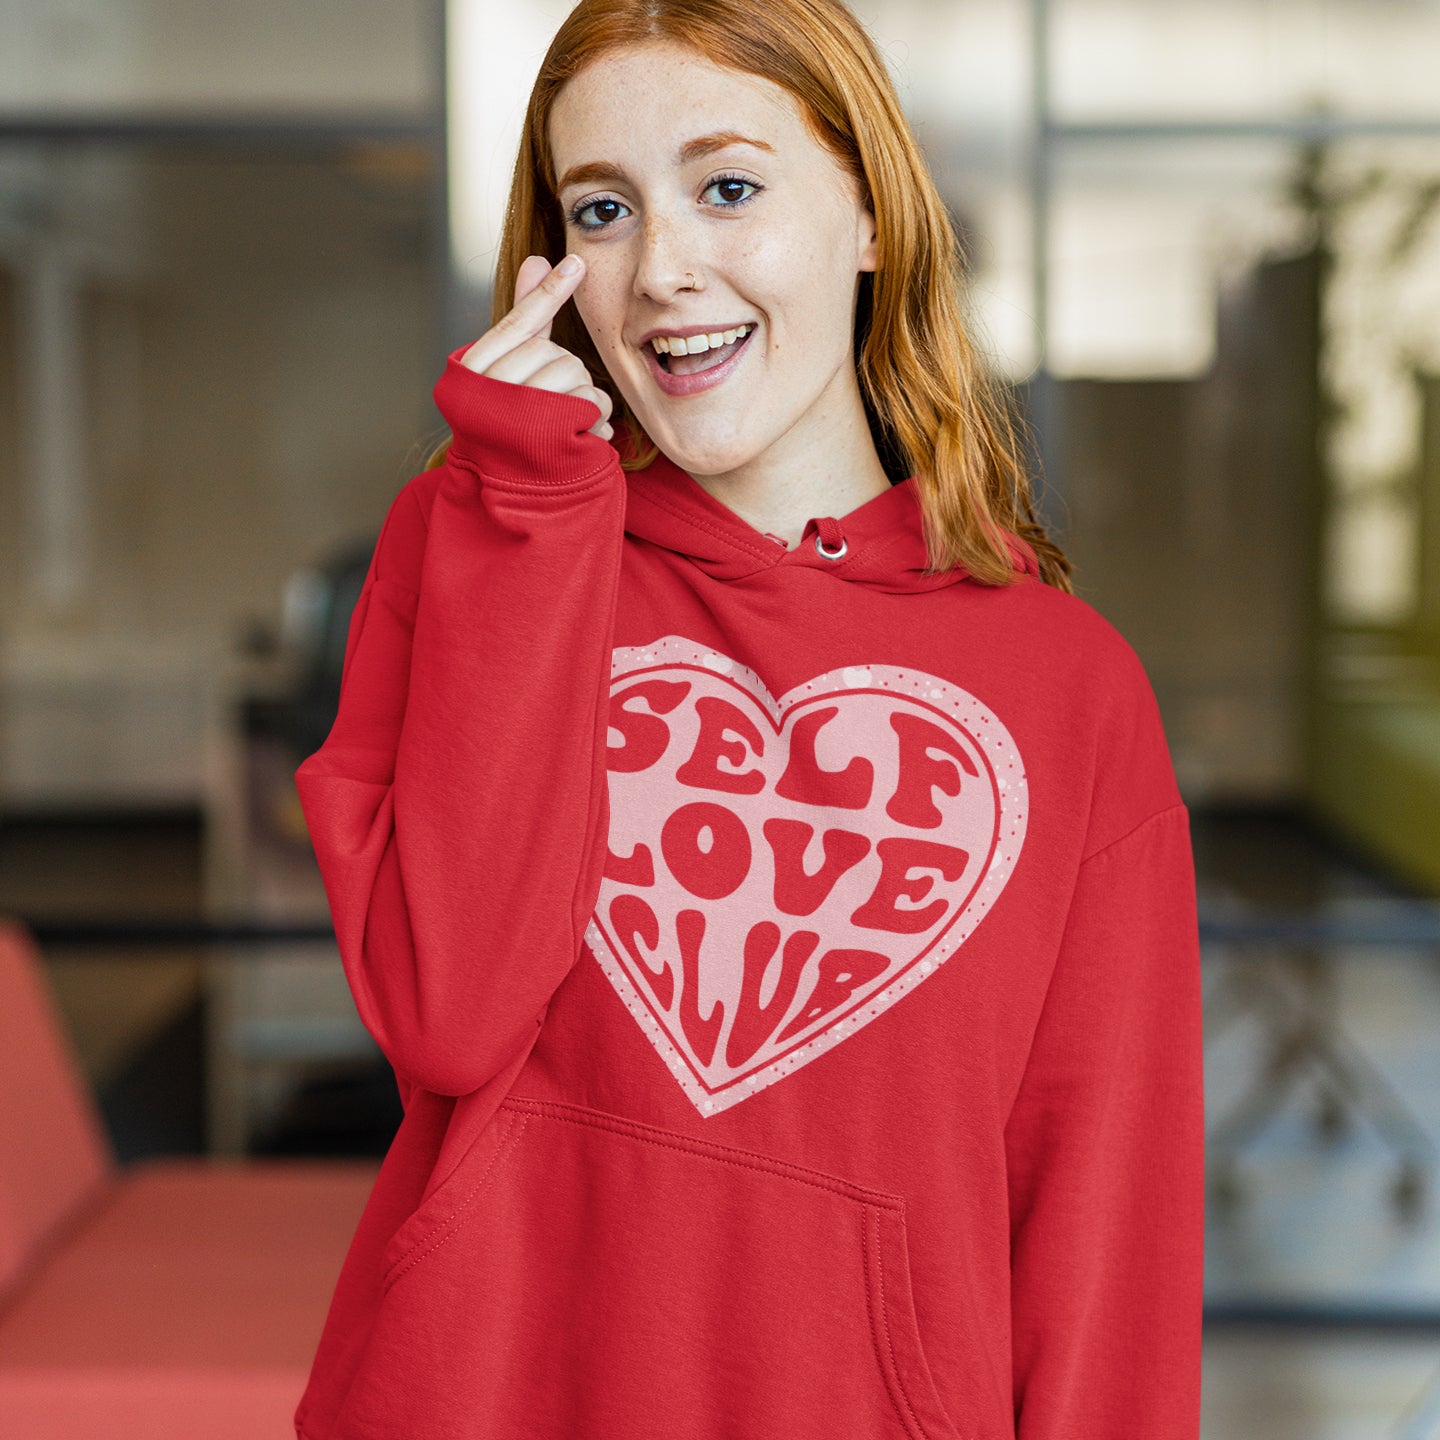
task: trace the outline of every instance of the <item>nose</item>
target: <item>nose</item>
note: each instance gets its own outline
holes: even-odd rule
[[[662,305],[668,305],[677,292],[693,288],[692,278],[702,274],[702,266],[692,234],[684,222],[673,216],[652,211],[645,216],[633,287],[635,296]]]

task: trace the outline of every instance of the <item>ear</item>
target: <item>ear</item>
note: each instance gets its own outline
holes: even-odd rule
[[[875,219],[867,205],[858,211],[857,238],[860,248],[857,264],[857,271],[878,271],[878,247]]]

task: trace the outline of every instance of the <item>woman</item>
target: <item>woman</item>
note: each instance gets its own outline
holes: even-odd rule
[[[1068,587],[1068,563],[1036,522],[1008,418],[959,318],[956,243],[871,39],[837,0],[583,0],[556,35],[534,88],[515,174],[490,331],[449,358],[434,395],[453,438],[391,506],[353,619],[335,728],[296,774],[358,1011],[395,1070],[406,1112],[348,1254],[295,1423],[305,1440],[567,1437],[1169,1440],[1198,1434],[1203,1163],[1200,986],[1190,837],[1153,694],[1134,650]]]

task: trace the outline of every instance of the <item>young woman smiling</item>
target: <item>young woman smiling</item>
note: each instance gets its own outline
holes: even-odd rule
[[[1198,941],[1188,824],[1151,687],[1133,648],[1069,586],[1069,563],[1037,522],[1005,395],[966,335],[959,247],[872,39],[837,0],[582,0],[557,32],[533,88],[514,176],[489,331],[448,358],[434,395],[452,436],[391,505],[351,624],[339,712],[329,738],[296,774],[357,1009],[396,1073],[406,1112],[348,1254],[295,1423],[302,1440],[665,1436],[667,1440],[1195,1440],[1199,1410],[1203,1115]]]

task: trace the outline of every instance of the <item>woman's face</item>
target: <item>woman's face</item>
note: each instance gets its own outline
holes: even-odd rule
[[[734,472],[779,444],[779,456],[815,459],[836,436],[854,435],[860,403],[853,356],[853,329],[860,271],[876,269],[875,227],[851,178],[810,135],[790,94],[767,80],[714,65],[689,48],[658,41],[613,52],[593,62],[566,82],[552,109],[549,135],[568,247],[585,258],[587,269],[574,303],[610,375],[650,437],[672,461],[692,474],[717,475]],[[711,384],[696,375],[688,393],[670,393],[648,336],[730,331],[741,324],[755,328]],[[697,353],[678,368],[708,358]]]

